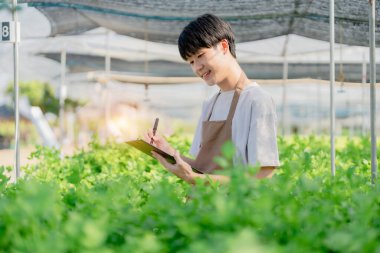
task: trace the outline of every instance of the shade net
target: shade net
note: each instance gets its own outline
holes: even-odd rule
[[[264,1],[260,0],[212,1],[202,1],[198,0],[186,1],[180,1],[162,0],[158,1],[140,0],[130,0],[126,1],[116,0],[68,0],[64,1],[48,0],[24,0],[20,1],[37,8],[46,15],[52,26],[51,35],[66,34],[78,34],[98,26],[106,27],[120,34],[158,42],[176,44],[179,33],[189,21],[206,12],[216,14],[231,24],[236,35],[237,42],[243,42],[259,40],[289,34],[293,34],[325,41],[329,41],[329,0],[272,0]],[[335,7],[336,41],[342,44],[368,46],[369,36],[368,32],[369,28],[368,22],[369,8],[368,1],[362,0],[335,0]],[[377,34],[376,39],[378,45],[380,42],[380,24],[378,21],[376,27]],[[376,17],[380,17],[380,1],[376,1]]]

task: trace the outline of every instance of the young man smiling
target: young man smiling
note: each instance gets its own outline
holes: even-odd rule
[[[257,84],[248,79],[236,59],[234,34],[228,23],[211,14],[205,14],[190,22],[183,30],[178,41],[179,50],[182,58],[190,64],[194,73],[205,81],[210,86],[217,85],[221,90],[209,100],[205,101],[190,152],[196,159],[191,159],[180,155],[178,151],[174,150],[165,139],[158,135],[153,136],[151,129],[146,136],[147,141],[153,138],[154,145],[170,154],[174,155],[177,164],[170,164],[163,157],[156,153],[152,153],[166,169],[189,183],[194,184],[196,178],[208,176],[212,180],[223,183],[229,181],[229,177],[216,174],[219,167],[213,161],[214,157],[220,155],[221,146],[227,141],[232,140],[236,148],[236,155],[233,163],[241,162],[245,164],[255,165],[259,163],[261,167],[255,178],[262,178],[271,177],[274,170],[279,164],[276,136],[276,113],[273,99]],[[194,172],[191,168],[195,168],[204,174]]]

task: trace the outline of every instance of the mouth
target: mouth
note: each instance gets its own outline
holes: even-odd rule
[[[211,72],[212,71],[209,71],[205,72],[202,76],[201,74],[202,79],[207,79],[209,76]]]

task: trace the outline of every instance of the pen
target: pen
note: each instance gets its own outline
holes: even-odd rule
[[[150,144],[153,144],[153,140],[154,142],[153,138],[155,135],[157,130],[159,119],[160,118],[156,118],[155,121],[153,129],[153,136],[151,138]]]

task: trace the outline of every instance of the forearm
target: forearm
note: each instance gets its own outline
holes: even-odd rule
[[[181,155],[182,160],[183,160],[191,166],[192,170],[196,172],[201,174],[202,173],[199,169],[198,171],[195,165],[195,160],[191,158]]]
[[[192,176],[184,180],[191,184],[195,184],[196,178],[202,178],[200,179],[208,178],[215,182],[219,182],[222,184],[228,183],[230,181],[230,177],[222,175],[209,174],[205,174],[195,173]],[[257,174],[255,176],[256,179],[260,179],[271,178],[273,175],[276,167],[272,166],[265,166],[261,167]],[[181,158],[193,168],[195,167],[194,164],[194,159],[181,155]]]
[[[187,181],[191,184],[195,184],[197,178],[201,178],[202,179],[207,178],[213,181],[214,182],[218,182],[222,184],[224,184],[230,182],[230,177],[222,175],[206,174],[204,174],[194,173],[192,179],[189,181]]]
[[[202,174],[194,173],[190,179],[186,180],[187,182],[191,184],[195,184],[197,178],[202,178],[200,179],[208,178],[214,182],[219,182],[222,184],[229,183],[230,181],[230,177],[222,175],[206,174]],[[256,179],[260,179],[271,178],[273,175],[276,167],[268,166],[266,167],[261,167],[259,171],[255,176]]]
[[[273,176],[274,172],[274,171],[276,167],[272,166],[264,166],[266,167],[261,167],[259,171],[255,176],[256,179],[258,179],[271,178]]]
[[[193,172],[191,177],[185,180],[186,181],[191,184],[195,184],[195,178],[204,178],[204,176],[202,173],[197,173],[201,171],[196,170],[198,169],[193,169],[195,168],[194,164],[195,160],[185,156],[181,155],[182,160],[183,160],[191,166]],[[203,176],[199,176],[199,175],[203,175]]]
[[[218,175],[208,174],[204,174],[193,172],[191,177],[189,177],[185,179],[184,180],[190,184],[196,185],[196,179],[201,178],[201,179],[208,178],[215,182],[216,181],[217,181],[223,184],[226,183],[227,183],[231,180],[230,179],[228,176]],[[194,162],[195,160],[185,156],[181,155],[181,158],[193,168],[194,168]]]

